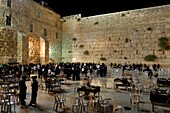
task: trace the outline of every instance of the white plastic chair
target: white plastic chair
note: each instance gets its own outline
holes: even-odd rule
[[[85,111],[88,112],[88,101],[87,101],[83,98],[80,97],[80,101],[81,113],[84,111],[85,113]]]
[[[70,97],[72,109],[72,113],[73,112],[75,111],[77,113],[79,113],[81,108],[80,99],[79,97]],[[76,108],[76,111],[75,110]]]
[[[138,94],[131,94],[131,101],[132,107],[133,109],[135,104],[137,106],[137,110],[139,110],[140,97],[140,95]]]
[[[116,104],[116,99],[114,99],[113,102],[113,113],[114,113],[119,110],[120,110],[120,113],[122,113],[122,106]]]

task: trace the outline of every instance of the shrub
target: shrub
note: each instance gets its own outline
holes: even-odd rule
[[[168,39],[166,37],[162,37],[158,39],[159,41],[159,42],[158,46],[162,49],[166,50],[170,50],[170,46],[168,44]]]
[[[72,51],[68,51],[68,53],[72,53]]]
[[[89,55],[89,51],[87,50],[85,50],[84,53],[84,55]]]
[[[165,37],[162,37],[158,39],[160,42],[164,42],[169,40]]]
[[[148,55],[144,57],[144,60],[147,61],[153,61],[158,58],[156,57],[158,56],[153,55]]]
[[[108,60],[104,57],[101,57],[100,60],[104,61]]]
[[[95,22],[94,25],[100,24],[99,23],[99,22]]]
[[[150,31],[153,29],[150,27],[148,27],[147,30]]]
[[[83,45],[79,45],[79,48],[83,48],[85,46]]]
[[[124,57],[124,59],[127,59],[127,57]]]
[[[76,38],[72,38],[73,42],[74,41],[78,40]]]

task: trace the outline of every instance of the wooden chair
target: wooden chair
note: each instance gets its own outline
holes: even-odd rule
[[[105,100],[104,98],[100,104],[100,112],[103,111],[103,113],[110,113],[111,110],[110,103],[112,100],[111,98],[105,98]]]
[[[93,104],[94,102],[94,107],[95,109],[99,109],[100,108],[100,104],[101,104],[103,100],[102,96],[96,96],[95,95],[94,100]]]

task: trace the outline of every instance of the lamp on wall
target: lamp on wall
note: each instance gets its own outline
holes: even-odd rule
[[[75,62],[76,62],[76,58],[72,58],[72,61]]]

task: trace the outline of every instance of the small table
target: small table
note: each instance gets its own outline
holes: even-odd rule
[[[77,88],[77,91],[80,98],[80,95],[81,97],[80,92],[85,92],[85,94],[93,93],[94,97],[97,92],[99,96],[100,92],[100,86],[91,86],[88,88],[84,86],[80,87],[82,88]],[[88,95],[87,94],[87,96],[88,96]]]

